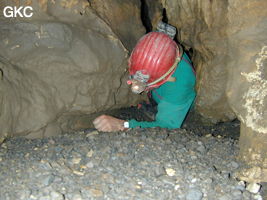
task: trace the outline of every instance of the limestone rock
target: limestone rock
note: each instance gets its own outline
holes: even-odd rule
[[[266,65],[266,29],[267,25],[266,20],[267,13],[265,9],[267,1],[254,1],[245,3],[242,1],[191,1],[159,0],[157,1],[148,1],[151,8],[149,11],[152,18],[153,26],[159,19],[159,13],[165,8],[169,24],[176,26],[178,32],[177,39],[187,50],[192,50],[194,65],[197,70],[197,93],[196,108],[201,114],[215,122],[233,120],[236,116],[242,121],[249,123],[249,127],[260,130],[266,133],[267,118],[266,113],[261,111],[266,110],[266,74],[264,70],[264,65]]]
[[[28,135],[32,137],[38,137],[46,135],[57,134],[61,131],[63,122],[59,120],[65,113],[90,113],[115,107],[125,106],[136,101],[139,96],[132,96],[125,82],[125,70],[127,66],[128,51],[106,23],[101,19],[82,1],[71,1],[67,2],[62,0],[57,2],[49,1],[43,1],[47,4],[39,4],[34,1],[32,5],[35,12],[33,17],[28,19],[24,18],[13,20],[2,18],[0,23],[0,67],[1,71],[0,90],[1,102],[0,107],[1,113],[0,117],[1,133],[8,133],[8,135]]]
[[[204,117],[209,118],[212,122],[227,121],[231,120],[237,117],[242,123],[240,143],[241,147],[241,157],[253,170],[253,166],[260,166],[262,174],[266,174],[266,156],[267,148],[266,144],[267,124],[267,78],[266,74],[267,44],[267,38],[266,34],[267,26],[267,12],[265,8],[267,7],[267,1],[261,0],[243,1],[239,0],[223,1],[191,1],[159,0],[154,2],[148,1],[152,4],[157,4],[159,9],[150,11],[156,13],[160,13],[160,8],[165,9],[169,24],[175,25],[178,31],[177,40],[188,50],[192,53],[194,65],[197,71],[197,91],[196,108]],[[243,180],[266,181],[266,176],[262,175],[258,177],[250,175]],[[154,14],[155,18],[159,15]]]
[[[266,34],[267,20],[266,22],[267,14],[266,8],[267,2],[265,1],[252,1],[244,4],[241,2],[235,2],[229,1],[232,3],[229,7],[229,20],[230,20],[228,32],[229,38],[229,60],[228,62],[229,78],[227,86],[227,91],[228,99],[232,108],[235,110],[238,117],[245,125],[253,130],[262,134],[267,134],[267,75],[266,71],[267,59],[267,38]]]
[[[140,0],[133,0],[129,1],[119,0],[107,0],[103,1],[95,0],[90,1],[90,5],[105,22],[109,25],[119,38],[126,47],[127,49],[131,50],[135,45],[140,37],[145,33],[145,29],[141,21],[141,14],[140,9],[141,5]]]

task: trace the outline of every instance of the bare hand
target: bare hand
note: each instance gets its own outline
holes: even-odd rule
[[[125,129],[124,126],[124,120],[118,119],[114,117],[106,115],[102,115],[98,117],[93,121],[93,123],[95,127],[98,131],[109,132],[121,131]]]

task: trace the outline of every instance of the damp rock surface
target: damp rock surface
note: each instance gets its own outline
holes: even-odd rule
[[[245,183],[236,179],[235,174],[241,164],[235,159],[238,153],[237,140],[230,137],[214,133],[216,128],[204,131],[200,134],[196,134],[198,129],[190,130],[187,124],[187,128],[171,130],[158,128],[142,129],[134,129],[123,132],[109,133],[99,132],[93,129],[66,133],[64,135],[42,139],[13,138],[4,142],[0,147],[0,200],[7,200],[55,200],[100,199],[140,199],[147,200],[164,199],[199,200],[204,199],[247,200],[262,199],[260,192],[254,193],[247,192]]]

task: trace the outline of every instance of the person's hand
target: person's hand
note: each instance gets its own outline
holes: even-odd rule
[[[124,126],[124,120],[118,119],[114,117],[106,115],[102,115],[98,117],[93,121],[93,123],[95,127],[98,131],[109,132],[121,131],[125,129]]]

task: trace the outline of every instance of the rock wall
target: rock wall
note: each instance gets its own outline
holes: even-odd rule
[[[159,0],[158,1],[146,0],[152,9],[150,11],[151,20],[154,27],[162,17],[163,9],[165,9],[167,17],[169,23],[173,25],[177,28],[177,40],[184,46],[186,50],[193,50],[193,61],[197,71],[197,92],[196,109],[206,118],[215,123],[221,121],[228,121],[234,119],[236,116],[232,109],[228,104],[226,91],[227,77],[227,72],[226,68],[228,55],[228,47],[227,43],[228,37],[226,32],[227,18],[227,2],[223,1],[201,1],[193,0],[189,1]],[[156,2],[157,6],[154,5]]]
[[[230,1],[229,12],[228,18],[229,22],[227,33],[229,38],[229,52],[228,67],[229,75],[227,87],[228,95],[228,100],[242,122],[255,131],[265,134],[267,134],[267,75],[266,71],[267,59],[267,10],[265,9],[267,6],[267,1],[251,1],[245,4],[241,2]]]
[[[196,108],[203,116],[215,122],[233,120],[236,116],[241,120],[256,130],[266,133],[266,112],[261,112],[266,109],[266,73],[264,70],[266,55],[266,23],[267,13],[265,10],[267,1],[252,1],[244,3],[243,1],[210,1],[206,0],[202,1],[192,0],[190,1],[160,0],[155,1],[147,0],[150,9],[149,12],[152,23],[154,27],[162,17],[161,13],[165,8],[169,23],[177,27],[177,40],[188,50],[193,50],[193,58],[194,64],[197,70],[197,93]],[[252,101],[252,97],[257,97],[253,100]]]
[[[140,0],[133,0],[129,1],[121,0],[107,0],[103,1],[95,0],[90,0],[90,6],[96,11],[97,15],[101,17],[112,29],[128,50],[132,50],[135,45],[140,37],[145,33],[145,29],[141,21],[141,15],[140,17],[141,12],[140,10],[141,4]]]
[[[117,107],[126,106],[140,98],[136,95],[132,95],[125,82],[128,52],[117,36],[108,25],[91,10],[87,1],[63,1],[6,1],[5,5],[1,3],[2,8],[6,5],[29,5],[33,6],[34,16],[28,19],[24,18],[8,19],[1,16],[0,23],[0,66],[1,72],[0,95],[1,99],[0,108],[1,112],[0,117],[1,130],[0,135],[10,136],[15,135],[25,135],[32,137],[48,136],[60,133],[64,129],[67,118],[73,114],[86,114]]]
[[[232,1],[211,1],[207,0],[201,1],[194,0],[188,1],[162,0],[154,1],[148,0],[149,4],[158,4],[159,10],[151,9],[151,14],[154,27],[160,18],[159,15],[165,7],[169,23],[177,27],[178,32],[177,39],[186,49],[193,49],[193,60],[194,64],[197,69],[197,92],[196,109],[205,117],[214,122],[231,120],[237,117],[241,122],[240,157],[250,166],[241,173],[240,177],[247,181],[267,181],[267,97],[267,77],[266,73],[267,43],[267,36],[266,32],[267,28],[267,1],[262,0],[242,1],[230,0]]]
[[[248,167],[244,168],[240,173],[240,177],[245,180],[251,182],[267,182],[267,94],[267,72],[266,74],[267,63],[267,1],[258,1],[254,0],[245,3],[240,1],[229,1],[228,11],[228,18],[229,22],[227,32],[229,43],[229,57],[227,65],[228,69],[227,95],[229,103],[242,123],[241,125],[240,148],[240,158],[248,163]]]

